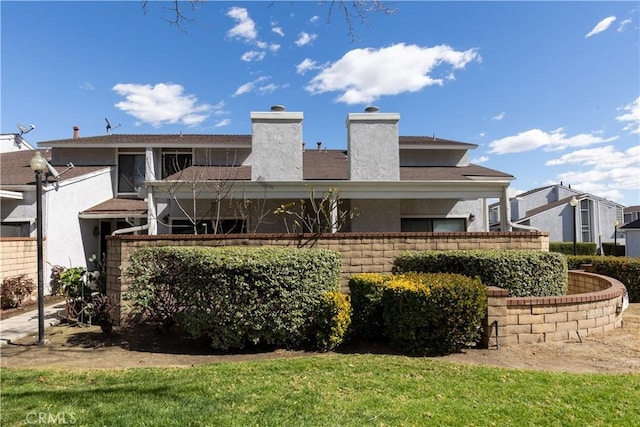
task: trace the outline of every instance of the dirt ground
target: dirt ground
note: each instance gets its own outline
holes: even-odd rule
[[[106,337],[97,326],[83,327],[63,325],[47,329],[47,345],[42,347],[36,346],[37,334],[0,348],[0,367],[118,369],[137,367],[167,367],[190,366],[209,363],[297,357],[302,357],[315,354],[310,352],[281,350],[238,354],[214,354],[204,342],[195,342],[180,335],[162,333],[151,328],[131,330],[125,329],[116,329],[111,337]],[[624,327],[605,333],[584,337],[582,342],[574,341],[517,345],[485,350],[469,349],[457,354],[434,358],[450,362],[535,370],[575,372],[612,373],[631,373],[640,374],[640,303],[634,303],[623,314]],[[353,346],[342,351],[348,353],[386,353],[386,348]]]

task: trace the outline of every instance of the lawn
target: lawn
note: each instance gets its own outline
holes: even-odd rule
[[[343,355],[329,354],[302,358],[223,363],[187,368],[141,368],[122,370],[45,370],[3,369],[1,381],[2,411],[1,426],[9,426],[44,423],[121,426],[281,426],[445,425],[484,426],[529,425],[640,426],[640,375],[571,374],[513,370],[447,363],[430,359],[385,355]]]

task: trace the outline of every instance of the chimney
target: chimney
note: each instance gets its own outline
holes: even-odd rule
[[[81,129],[77,126],[74,126],[73,129],[73,139],[78,139],[79,137],[79,129]]]
[[[319,141],[317,143],[317,150],[321,150],[322,148],[322,143],[323,142]]]
[[[252,124],[252,152],[251,156],[252,162],[252,180],[277,181],[302,181],[303,147],[302,130],[303,112],[287,112],[284,106],[274,105],[269,112],[252,112],[250,116]]]
[[[349,113],[347,119],[347,142],[349,157],[349,167],[350,181],[399,181],[399,134],[398,123],[401,116],[397,113],[380,113],[378,107],[367,107],[364,113]]]

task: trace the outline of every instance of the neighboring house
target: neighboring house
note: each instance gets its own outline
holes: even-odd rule
[[[623,205],[591,194],[581,192],[561,184],[557,184],[534,189],[518,195],[510,200],[511,221],[516,224],[532,226],[549,233],[551,242],[572,242],[575,236],[577,242],[591,242],[596,243],[598,253],[602,253],[602,243],[615,241],[619,244],[624,245],[624,235],[618,231],[617,238],[614,233],[623,223]],[[501,230],[498,222],[500,218],[499,212],[500,202],[490,205],[490,220],[494,231]],[[577,203],[575,210],[575,224],[574,221],[574,209],[570,203],[574,196]]]
[[[398,130],[399,114],[375,112],[349,114],[347,120],[347,150],[326,150],[319,145],[310,149],[302,142],[303,114],[273,107],[272,111],[251,113],[252,131],[251,135],[107,135],[81,138],[77,126],[71,139],[40,142],[42,152],[57,169],[73,163],[75,167],[45,187],[45,225],[47,241],[47,261],[53,264],[85,265],[87,257],[104,252],[106,235],[130,232],[152,234],[254,232],[284,232],[294,229],[293,218],[273,213],[279,207],[308,199],[312,188],[317,198],[336,188],[342,203],[339,209],[357,213],[341,231],[367,232],[438,231],[489,231],[487,200],[498,198],[505,201],[512,175],[469,163],[469,153],[476,145],[433,137],[400,136]],[[28,165],[32,152],[3,154],[1,189],[22,192],[23,198],[2,206],[2,224],[20,224],[20,233],[34,235],[34,176]],[[502,229],[511,229],[507,209]]]
[[[626,247],[625,248],[625,255],[629,257],[640,257],[640,218],[626,224],[619,229],[625,236]]]
[[[635,205],[637,206],[631,206],[624,208],[624,217],[623,223],[626,224],[630,223],[639,219],[640,219],[640,205]]]
[[[59,264],[66,267],[80,265],[85,266],[87,258],[99,253],[99,246],[94,236],[94,232],[86,222],[80,221],[78,213],[100,202],[113,196],[111,188],[111,168],[103,166],[79,166],[68,169],[58,180],[48,175],[43,186],[42,204],[46,269],[44,279],[48,284],[51,265]],[[4,237],[36,237],[36,206],[35,175],[30,167],[29,163],[35,152],[30,146],[20,150],[4,152],[0,155],[0,218],[1,222],[0,235]],[[51,161],[51,150],[39,150],[45,159]],[[56,167],[59,173],[67,168],[64,164]]]

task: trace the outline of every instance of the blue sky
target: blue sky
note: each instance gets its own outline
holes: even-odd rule
[[[558,182],[628,205],[640,205],[640,5],[636,2],[385,2],[395,14],[371,13],[365,26],[355,19],[351,37],[341,11],[309,1],[208,1],[199,4],[196,10],[185,4],[182,11],[191,19],[180,28],[167,22],[172,18],[170,3],[150,1],[144,14],[140,1],[1,2],[1,133],[18,132],[16,123],[37,126],[25,137],[31,142],[71,137],[76,124],[82,136],[104,135],[108,116],[116,133],[175,133],[250,134],[250,111],[268,111],[273,104],[284,104],[288,111],[304,111],[303,138],[309,147],[321,140],[327,148],[346,148],[346,115],[376,104],[383,112],[399,112],[401,135],[427,135],[477,144],[471,155],[472,162],[517,176],[511,187],[518,192]]]

